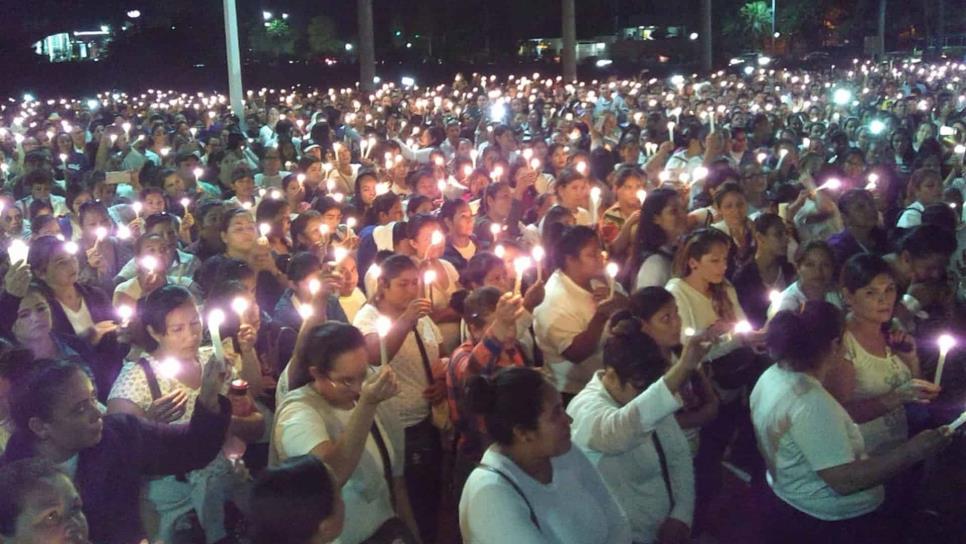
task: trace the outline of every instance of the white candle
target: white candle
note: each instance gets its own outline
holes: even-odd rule
[[[139,201],[134,201],[132,204],[132,208],[135,213],[137,219],[139,217],[142,210],[143,204]]]
[[[940,353],[935,374],[934,382],[935,386],[940,384],[947,353],[957,344],[955,338],[948,334],[942,334],[937,341],[940,349]]]
[[[357,224],[357,221],[355,217],[349,217],[346,219],[347,233],[349,239],[355,237],[354,229]]]
[[[220,331],[220,325],[224,322],[225,318],[224,312],[220,309],[217,308],[210,311],[208,315],[208,326],[214,352],[215,356],[221,361],[224,362],[225,358]]]
[[[513,290],[514,295],[522,295],[522,279],[525,272],[531,265],[530,257],[522,256],[516,258],[514,261],[515,278],[514,291]]]
[[[232,301],[231,305],[232,309],[239,317],[241,323],[245,322],[244,316],[248,309],[249,309],[250,305],[247,299],[241,296],[236,296]]]
[[[424,253],[424,260],[428,259],[430,251],[433,246],[439,245],[443,243],[445,239],[441,231],[437,230],[432,232],[430,243],[427,247]]]
[[[609,297],[613,297],[615,292],[616,284],[616,278],[619,271],[619,267],[617,263],[611,262],[605,266],[606,273],[609,279]]]
[[[392,326],[391,320],[385,316],[379,316],[376,321],[376,327],[380,345],[380,357],[381,363],[384,367],[388,362],[388,354],[386,342],[386,338]]]
[[[119,317],[121,318],[121,326],[126,327],[128,326],[132,317],[133,317],[134,309],[130,305],[122,304],[117,307]]]
[[[260,237],[258,241],[265,246],[269,243],[268,236],[271,232],[272,228],[269,223],[261,223],[259,226]]]
[[[22,240],[18,239],[13,239],[8,246],[8,254],[11,264],[27,260],[29,250],[29,246]]]
[[[667,122],[667,124],[669,132],[669,140],[672,144],[673,146],[674,142],[674,133],[675,123],[671,121]]]
[[[431,270],[426,270],[423,274],[423,297],[428,299],[432,302],[433,294],[432,289],[432,285],[435,281],[437,277],[437,274],[435,270],[429,269]]]
[[[951,432],[954,432],[960,427],[964,424],[966,424],[966,412],[964,412],[955,420],[947,425]]]
[[[159,369],[159,374],[166,379],[171,380],[175,378],[180,372],[182,363],[173,357],[167,357],[160,362]]]
[[[646,198],[646,191],[643,189],[641,189],[636,192],[636,196],[638,200],[641,204],[643,204]]]
[[[537,274],[536,281],[539,282],[542,280],[543,265],[543,261],[545,257],[545,250],[541,245],[537,245],[532,248],[531,253],[533,259],[536,264]]]
[[[596,225],[598,221],[598,211],[601,195],[601,189],[598,187],[593,187],[590,192],[590,208],[591,221],[592,225]]]

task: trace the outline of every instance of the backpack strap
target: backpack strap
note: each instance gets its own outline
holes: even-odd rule
[[[675,505],[674,493],[673,493],[666,456],[656,430],[651,433],[651,435],[654,447],[658,456],[663,481],[670,501],[671,509],[673,509]]]
[[[536,527],[538,531],[542,531],[534,510],[530,502],[517,483],[504,472],[496,468],[484,463],[479,463],[476,467],[496,474],[509,483],[516,492],[525,502],[529,511],[529,516],[530,520]]]
[[[383,466],[383,474],[387,484],[393,509],[395,510],[396,504],[395,490],[393,485],[392,468],[391,462],[385,442],[375,420],[374,420],[371,427],[371,434],[379,451]]]
[[[143,357],[136,362],[141,368],[145,375],[148,386],[153,400],[157,400],[162,396],[160,386],[155,373],[149,362]]]

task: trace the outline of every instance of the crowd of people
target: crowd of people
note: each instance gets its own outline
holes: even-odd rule
[[[746,542],[921,543],[926,525],[949,542],[963,542],[963,489],[963,470],[947,460],[963,453],[950,422],[960,414],[966,377],[952,342],[963,327],[966,64],[858,61],[823,71],[752,69],[737,73],[567,83],[553,77],[462,76],[436,87],[384,84],[371,95],[357,89],[253,89],[235,116],[223,96],[152,90],[138,95],[112,91],[90,98],[9,100],[0,117],[2,272],[0,326],[0,542],[207,543],[646,543],[729,542],[728,525],[746,525]],[[722,508],[738,488],[761,500]]]

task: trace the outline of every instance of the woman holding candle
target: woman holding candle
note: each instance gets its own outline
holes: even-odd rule
[[[77,283],[78,267],[76,255],[69,252],[65,243],[53,237],[40,237],[31,244],[28,262],[11,268],[5,279],[5,290],[0,296],[0,329],[11,331],[22,299],[26,294],[31,275],[36,280],[48,303],[54,332],[75,338],[84,343],[93,351],[97,363],[92,369],[102,399],[106,397],[109,386],[116,377],[128,348],[127,344],[120,344],[117,337],[116,312],[106,294],[98,288]]]
[[[786,224],[778,215],[770,213],[762,213],[753,221],[755,254],[754,259],[739,268],[732,279],[740,303],[753,327],[760,328],[767,320],[768,308],[772,300],[791,284],[796,276],[795,267],[787,261],[789,239]]]
[[[218,396],[226,380],[221,363],[207,364],[199,380],[200,390],[188,425],[156,425],[127,415],[115,414],[102,415],[97,406],[93,384],[82,368],[74,362],[38,361],[25,377],[20,378],[11,400],[11,412],[17,428],[4,453],[3,462],[8,463],[30,457],[40,457],[64,466],[76,484],[83,503],[82,510],[88,521],[92,541],[113,544],[136,542],[147,536],[138,512],[140,490],[144,476],[186,473],[204,466],[216,455],[228,428],[230,412],[229,401]]]
[[[672,276],[672,262],[678,241],[687,231],[687,214],[679,195],[674,189],[660,188],[650,192],[641,207],[640,219],[636,223],[637,232],[633,234],[634,242],[625,270],[628,276],[634,278],[635,289],[652,286],[664,286]],[[626,223],[624,229],[629,228]]]
[[[462,492],[459,508],[461,533],[466,541],[485,544],[508,542],[614,543],[631,541],[630,531],[627,519],[596,471],[579,448],[571,447],[570,418],[566,413],[558,391],[536,370],[524,368],[506,368],[489,378],[477,376],[470,380],[467,389],[467,406],[472,414],[483,417],[488,433],[493,441],[482,457],[483,463],[471,473]]]
[[[79,266],[79,282],[97,286],[106,292],[111,292],[114,286],[114,278],[131,257],[132,252],[130,246],[107,234],[114,227],[107,210],[102,203],[95,201],[84,203],[80,208],[79,219],[82,231],[81,240],[77,243],[81,251],[77,255]]]
[[[474,376],[492,377],[500,368],[525,366],[520,343],[517,339],[518,321],[525,312],[522,298],[494,287],[481,287],[472,291],[460,293],[454,301],[467,326],[468,337],[454,352],[447,367],[446,378],[450,416],[459,437],[456,449],[453,489],[458,497],[468,475],[478,463],[484,451],[489,445],[490,439],[478,423],[477,418],[465,412],[464,393],[468,381]]]
[[[202,377],[207,366],[227,364],[226,370],[230,379],[236,373],[248,382],[253,397],[261,394],[261,371],[254,353],[255,328],[248,324],[247,334],[239,334],[241,356],[237,358],[238,367],[234,368],[233,359],[222,362],[211,359],[207,349],[201,349],[202,325],[200,314],[191,294],[183,288],[176,286],[165,286],[148,295],[140,310],[140,341],[146,353],[136,362],[126,363],[111,390],[107,405],[109,414],[129,414],[138,418],[159,423],[184,423],[191,420],[197,399],[202,391]],[[145,494],[150,504],[142,504],[142,517],[152,520],[149,506],[153,506],[158,517],[156,527],[146,527],[152,537],[168,542],[172,539],[177,519],[194,509],[209,541],[214,542],[226,536],[224,524],[224,503],[231,499],[233,487],[238,486],[230,455],[239,454],[233,447],[233,441],[254,442],[264,434],[264,418],[258,411],[245,415],[233,413],[222,453],[204,468],[189,472],[183,480],[170,476],[150,480]]]
[[[622,290],[611,297],[599,239],[592,229],[584,226],[566,227],[552,252],[558,269],[547,279],[544,299],[534,310],[534,326],[537,344],[544,354],[545,370],[551,377],[555,387],[562,393],[565,404],[584,387],[595,371],[601,368],[601,340],[606,323],[612,314],[626,305],[627,300]]]
[[[889,265],[879,257],[867,254],[852,256],[846,263],[841,274],[842,290],[849,309],[843,341],[846,357],[851,364],[841,366],[829,375],[829,382],[841,396],[843,405],[858,425],[869,453],[875,455],[888,451],[907,440],[908,429],[904,404],[912,402],[930,402],[938,396],[940,387],[923,379],[914,339],[894,324],[893,319],[898,290]]]
[[[223,203],[217,200],[210,200],[199,203],[196,209],[198,220],[197,240],[187,247],[186,251],[194,255],[199,261],[203,262],[213,256],[220,254],[224,251],[224,243],[221,238],[221,223],[225,210]]]
[[[280,325],[298,331],[304,320],[304,313],[308,311],[312,301],[320,291],[326,298],[324,321],[332,321],[349,322],[338,301],[338,294],[342,285],[342,277],[328,270],[316,254],[308,252],[300,252],[293,256],[287,267],[287,277],[292,287],[285,290],[274,308],[273,321]]]
[[[361,170],[355,179],[352,194],[349,203],[354,209],[354,216],[362,219],[366,217],[377,196],[378,176],[371,170]]]
[[[834,257],[827,243],[823,241],[814,240],[806,243],[798,248],[795,261],[798,276],[797,280],[782,291],[779,296],[772,300],[768,308],[767,315],[770,319],[779,311],[786,309],[794,310],[799,308],[807,301],[824,300],[833,304],[840,308],[844,307],[834,276]]]
[[[432,304],[431,318],[441,331],[443,338],[443,353],[450,353],[459,343],[459,314],[449,305],[452,294],[459,290],[459,273],[451,263],[441,258],[445,249],[445,239],[442,233],[442,225],[434,216],[427,214],[420,214],[407,221],[408,241],[415,257],[420,263],[420,276],[423,281],[423,298],[428,298]],[[426,272],[430,272],[435,281],[426,283]]]
[[[755,452],[747,411],[742,400],[765,364],[750,347],[760,343],[761,333],[732,334],[732,339],[714,343],[706,356],[713,380],[721,398],[719,417],[713,423],[702,428],[696,463],[698,502],[699,507],[713,499],[721,485],[721,463],[726,448],[734,441],[731,451],[732,466],[737,466],[752,479],[759,468],[760,460]],[[690,333],[700,333],[712,328],[719,331],[732,330],[746,319],[733,286],[726,279],[727,257],[732,238],[713,227],[692,232],[677,252],[674,265],[674,276],[665,287],[674,297],[682,323],[680,341],[686,342]],[[701,527],[706,510],[700,507],[696,524]]]
[[[200,298],[200,288],[194,284],[190,277],[171,275],[168,270],[172,259],[169,246],[162,236],[155,234],[148,234],[139,238],[135,244],[135,254],[136,270],[135,277],[122,282],[115,288],[112,302],[114,306],[118,307],[123,304],[132,307],[136,306],[137,301],[162,286],[167,284],[180,285],[187,288]]]
[[[328,173],[326,177],[326,183],[332,183],[333,190],[331,192],[347,195],[352,194],[354,185],[353,181],[357,179],[357,174],[361,165],[351,163],[352,154],[351,149],[347,146],[337,142],[334,147],[335,161],[334,167]]]
[[[895,542],[901,530],[893,517],[882,515],[883,483],[925,458],[937,452],[949,442],[947,428],[928,430],[884,453],[870,456],[862,435],[849,414],[830,392],[837,387],[829,384],[831,375],[838,372],[846,352],[844,324],[839,309],[826,302],[807,302],[802,311],[781,311],[769,324],[766,340],[769,350],[779,361],[763,373],[751,395],[752,416],[760,449],[767,460],[771,494],[765,515],[765,542],[801,544],[820,541],[865,544]]]
[[[410,502],[405,472],[404,438],[398,415],[393,412],[393,401],[400,392],[401,384],[393,368],[383,368],[375,372],[369,371],[365,337],[356,328],[340,323],[325,323],[313,326],[305,332],[296,359],[299,363],[291,369],[291,392],[280,402],[272,439],[271,460],[273,465],[299,455],[313,455],[327,464],[345,503],[346,515],[341,539],[345,542],[362,542],[376,533],[390,531],[396,536],[419,532]]]
[[[266,237],[273,254],[276,258],[289,255],[293,251],[288,235],[291,225],[291,209],[286,201],[267,198],[261,201],[256,210],[256,221],[260,229],[262,224],[267,224],[270,228]]]
[[[439,370],[442,334],[430,318],[432,303],[424,298],[419,298],[420,276],[416,262],[408,256],[395,255],[383,261],[378,282],[378,290],[358,313],[353,324],[365,335],[370,364],[380,363],[380,340],[377,324],[381,316],[391,320],[391,326],[384,338],[389,364],[399,378],[400,394],[389,401],[388,407],[398,413],[406,435],[405,446],[406,460],[404,473],[416,519],[425,542],[434,541],[437,507],[441,492],[439,467],[442,453],[439,435],[431,417],[431,406],[445,401],[445,383]]]
[[[506,182],[495,182],[486,186],[483,193],[481,207],[475,223],[474,230],[477,239],[488,248],[498,243],[507,237],[514,238],[520,235],[519,223],[522,211],[519,201],[514,199],[511,187]],[[495,235],[494,233],[493,224],[499,226]]]

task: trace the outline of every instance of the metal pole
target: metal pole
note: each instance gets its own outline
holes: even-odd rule
[[[772,54],[775,55],[776,16],[776,0],[772,0],[771,15],[771,36]]]
[[[359,40],[359,52],[358,56],[360,69],[360,88],[367,93],[371,93],[375,88],[375,60],[372,0],[357,0],[357,8]]]
[[[575,0],[562,0],[562,49],[561,53],[562,73],[565,82],[572,82],[577,79],[576,60],[576,34],[575,11]]]
[[[238,117],[241,127],[244,131],[246,125],[241,74],[241,69],[236,6],[235,0],[223,0],[228,71],[230,104],[234,114]]]
[[[710,73],[712,69],[713,60],[712,45],[712,4],[711,0],[702,0],[701,7],[701,16],[702,28],[701,32],[702,48],[702,70],[706,73]]]

